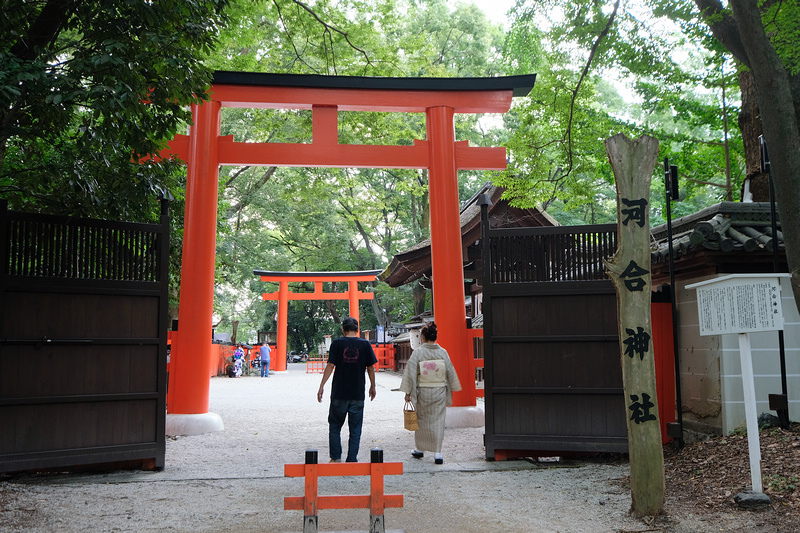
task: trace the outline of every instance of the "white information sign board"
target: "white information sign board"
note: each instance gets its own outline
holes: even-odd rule
[[[790,274],[739,274],[726,276],[686,286],[697,289],[697,296],[700,334],[704,336],[733,333],[744,333],[779,330],[783,329],[783,320],[779,279]]]
[[[688,285],[687,289],[697,289],[697,297],[700,335],[738,334],[742,374],[743,394],[745,409],[752,488],[755,493],[763,493],[760,465],[761,456],[757,422],[755,388],[751,349],[749,334],[753,332],[777,330],[783,329],[783,320],[781,304],[780,277],[791,277],[789,273],[775,274],[735,274]]]

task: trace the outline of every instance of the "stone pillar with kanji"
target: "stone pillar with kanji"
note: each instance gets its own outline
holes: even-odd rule
[[[618,211],[618,248],[614,256],[606,262],[606,268],[616,288],[619,305],[619,330],[625,404],[628,434],[632,505],[631,512],[638,517],[659,515],[663,512],[665,496],[664,462],[658,411],[650,309],[651,301],[649,202],[650,185],[658,155],[658,140],[646,135],[634,141],[621,134],[605,140],[606,151],[616,180]]]

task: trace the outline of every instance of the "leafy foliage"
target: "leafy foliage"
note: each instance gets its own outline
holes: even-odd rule
[[[153,2],[101,0],[37,1],[10,0],[3,3],[0,44],[0,190],[9,200],[12,208],[115,218],[151,218],[158,190],[178,184],[180,173],[174,163],[159,160],[140,165],[138,159],[158,152],[190,117],[187,104],[205,98],[210,74],[197,59],[211,52],[226,0],[166,0]]]
[[[679,166],[684,183],[682,198],[722,199],[740,184],[744,176],[743,150],[739,132],[728,124],[738,113],[735,71],[723,71],[725,61],[720,44],[710,36],[697,15],[685,6],[654,2],[647,4],[588,4],[553,1],[520,3],[521,11],[507,37],[504,55],[511,68],[539,72],[534,92],[518,108],[519,118],[508,146],[513,155],[511,165],[501,179],[516,204],[549,206],[554,202],[568,211],[583,212],[591,205],[591,220],[615,218],[615,203],[598,201],[604,187],[613,183],[602,142],[613,134],[624,133],[634,138],[646,133],[660,139],[661,155]],[[601,80],[605,76],[633,80],[627,103],[620,98],[618,90]],[[655,210],[663,210],[664,199],[655,197]],[[574,220],[565,211],[562,221]],[[605,204],[610,211],[595,213]],[[664,220],[655,215],[653,224]]]

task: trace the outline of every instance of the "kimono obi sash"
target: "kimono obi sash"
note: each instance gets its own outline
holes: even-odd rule
[[[421,361],[419,364],[419,368],[418,387],[443,387],[446,383],[446,370],[445,361],[441,359],[431,360]]]

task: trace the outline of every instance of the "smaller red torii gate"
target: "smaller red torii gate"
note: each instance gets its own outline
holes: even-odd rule
[[[276,370],[286,370],[288,313],[288,300],[349,300],[349,314],[360,323],[359,314],[359,299],[374,299],[374,294],[359,291],[357,282],[374,281],[381,270],[338,272],[279,272],[254,270],[254,274],[261,277],[261,281],[279,283],[278,291],[263,294],[263,300],[278,300],[277,353]],[[289,282],[314,282],[315,292],[305,293],[295,293],[289,292]],[[348,289],[342,292],[323,292],[323,282],[348,282]]]

